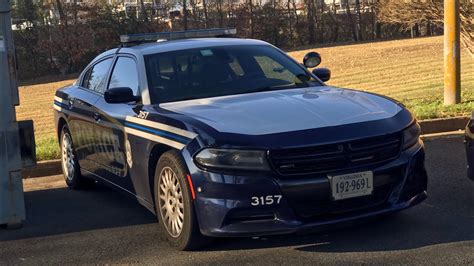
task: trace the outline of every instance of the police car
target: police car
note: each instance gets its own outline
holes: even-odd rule
[[[87,66],[74,84],[57,91],[54,101],[55,116],[65,179],[70,188],[81,188],[98,181],[130,194],[157,216],[161,228],[171,245],[182,250],[197,249],[213,237],[242,237],[290,233],[399,211],[417,204],[426,198],[427,176],[424,166],[424,151],[418,123],[404,106],[388,98],[370,93],[328,86],[323,83],[330,78],[330,71],[321,67],[309,72],[321,62],[320,55],[314,52],[306,55],[301,65],[279,49],[263,41],[233,38],[234,29],[213,29],[192,31],[121,36],[122,45],[98,56]]]

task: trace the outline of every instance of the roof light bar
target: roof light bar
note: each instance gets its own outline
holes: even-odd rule
[[[218,37],[236,35],[237,32],[235,28],[218,28],[214,29],[190,30],[186,31],[166,32],[137,34],[121,35],[120,37],[121,43],[125,43],[146,42],[162,40],[171,40],[191,38],[201,38]]]

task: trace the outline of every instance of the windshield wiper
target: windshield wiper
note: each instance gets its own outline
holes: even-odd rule
[[[300,88],[307,87],[308,85],[303,83],[301,84],[293,83],[295,84],[290,84],[282,86],[269,86],[257,88],[249,91],[247,91],[247,93],[258,92],[271,91],[289,89]]]
[[[268,86],[266,87],[262,87],[258,88],[248,91],[247,92],[247,93],[258,92],[270,91],[275,90],[275,87]]]

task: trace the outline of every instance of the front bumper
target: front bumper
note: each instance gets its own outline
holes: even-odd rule
[[[239,176],[211,173],[194,168],[191,174],[195,188],[198,192],[196,197],[195,206],[201,231],[204,235],[218,237],[241,236],[257,236],[292,233],[298,231],[315,229],[334,224],[347,222],[398,211],[411,207],[426,199],[427,175],[424,166],[424,152],[422,142],[402,152],[397,159],[385,164],[370,168],[350,169],[354,172],[371,170],[374,174],[374,195],[338,201],[330,201],[330,186],[326,175],[283,178],[268,176]],[[280,203],[263,206],[252,206],[251,197],[265,197],[269,195],[283,195]]]

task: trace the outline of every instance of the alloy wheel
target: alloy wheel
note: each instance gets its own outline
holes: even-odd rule
[[[63,135],[61,151],[62,153],[62,162],[63,172],[65,177],[68,181],[72,181],[74,177],[75,171],[75,159],[73,149],[72,141],[70,135],[67,133],[63,134]]]
[[[173,237],[179,237],[183,229],[184,218],[184,214],[183,191],[180,184],[177,176],[175,172],[169,167],[164,167],[160,173],[159,200],[159,207],[161,215],[162,220],[168,233]]]

